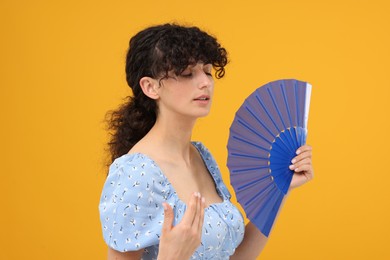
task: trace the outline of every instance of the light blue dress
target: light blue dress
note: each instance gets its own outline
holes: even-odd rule
[[[124,155],[114,161],[110,167],[108,176],[104,185],[99,206],[101,223],[103,230],[103,237],[108,246],[121,252],[138,250],[144,248],[143,259],[157,259],[159,242],[164,216],[162,202],[166,201],[173,207],[175,215],[174,224],[179,223],[183,216],[187,205],[179,199],[173,187],[156,163],[144,154],[136,153]],[[197,148],[209,171],[214,180],[218,194],[223,198],[223,202],[212,204],[205,209],[205,215],[201,243],[193,255],[191,259],[229,259],[243,239],[244,233],[244,221],[240,212],[230,201],[230,194],[222,180],[220,171],[214,159],[208,150],[199,141],[192,144]]]

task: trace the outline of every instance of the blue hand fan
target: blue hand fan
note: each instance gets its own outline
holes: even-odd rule
[[[296,150],[306,142],[308,116],[311,92],[311,85],[305,82],[292,79],[271,82],[255,90],[243,103],[236,113],[230,131],[228,142],[228,156],[227,165],[230,171],[230,179],[238,200],[248,217],[264,235],[268,237],[283,198],[289,188],[294,173],[289,168],[291,161],[296,155]]]

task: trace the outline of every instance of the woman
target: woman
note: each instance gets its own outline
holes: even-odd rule
[[[127,81],[133,92],[133,96],[120,108],[110,114],[109,122],[113,134],[110,143],[112,162],[99,205],[104,238],[109,247],[108,259],[255,259],[267,242],[267,238],[251,223],[244,226],[243,218],[240,213],[230,201],[230,195],[222,180],[217,164],[207,149],[200,142],[191,142],[191,134],[197,118],[208,115],[212,103],[214,85],[213,70],[217,79],[224,76],[227,59],[226,50],[211,36],[195,27],[187,27],[171,24],[166,24],[148,28],[135,35],[131,40],[126,62]],[[310,146],[304,146],[299,149],[299,153],[290,167],[297,170],[290,188],[302,185],[313,177]]]

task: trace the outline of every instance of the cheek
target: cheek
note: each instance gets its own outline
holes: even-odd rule
[[[212,83],[209,89],[210,94],[213,95],[214,91],[214,83]]]

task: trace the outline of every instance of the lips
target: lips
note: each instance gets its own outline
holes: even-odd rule
[[[194,100],[205,101],[210,100],[210,97],[207,95],[204,95],[200,96],[194,99]]]

